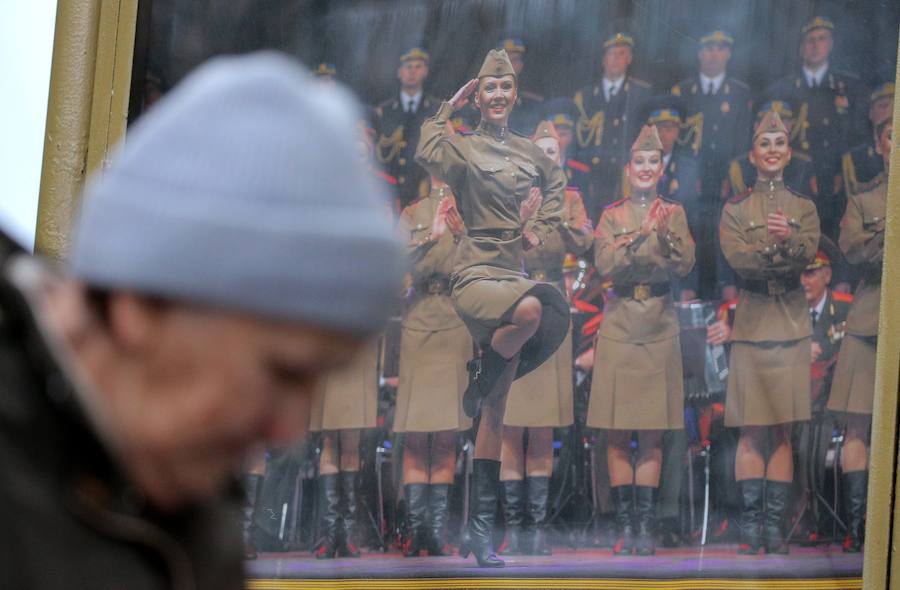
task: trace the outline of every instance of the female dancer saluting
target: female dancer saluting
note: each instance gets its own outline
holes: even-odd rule
[[[554,353],[566,336],[569,324],[568,306],[561,294],[551,285],[528,280],[523,273],[523,250],[542,244],[560,221],[566,178],[564,172],[527,138],[512,133],[506,125],[516,99],[517,79],[505,51],[491,50],[476,78],[468,82],[423,125],[416,158],[431,174],[447,182],[458,200],[458,210],[448,198],[439,207],[448,227],[460,237],[451,282],[451,296],[455,307],[482,351],[482,357],[472,365],[470,384],[464,396],[464,408],[469,415],[482,414],[476,436],[473,487],[467,534],[460,551],[464,558],[472,551],[481,567],[502,567],[505,563],[493,553],[491,538],[498,491],[503,418],[507,393],[513,380],[535,369]],[[481,122],[473,134],[449,136],[445,125],[453,113],[467,104],[472,93],[481,113]],[[530,219],[529,230],[523,233],[524,223]]]

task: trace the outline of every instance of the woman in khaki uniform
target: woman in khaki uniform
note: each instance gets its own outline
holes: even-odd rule
[[[483,352],[481,358],[472,364],[470,383],[464,395],[464,408],[469,416],[481,413],[476,439],[472,497],[467,533],[459,552],[465,557],[472,551],[481,567],[502,567],[505,563],[494,554],[491,541],[499,484],[501,440],[506,397],[513,379],[527,374],[548,359],[562,343],[569,329],[569,309],[563,296],[551,285],[530,280],[522,274],[523,252],[547,240],[559,224],[566,178],[562,170],[528,139],[510,132],[507,122],[517,96],[517,76],[504,50],[491,50],[476,78],[468,82],[423,125],[416,158],[429,172],[445,181],[456,195],[458,208],[446,207],[444,215],[465,230],[460,235],[451,282],[451,295],[455,308]],[[473,134],[448,135],[445,125],[453,113],[467,104],[472,93],[481,112],[481,121]],[[526,236],[521,229],[531,219],[532,229]]]
[[[574,419],[573,406],[572,342],[570,334],[553,356],[538,369],[513,383],[507,400],[504,421],[501,466],[507,539],[500,553],[504,555],[550,555],[550,550],[544,530],[549,496],[549,485],[553,462],[553,429],[571,425]],[[577,190],[567,188],[564,195],[564,207],[561,226],[547,241],[525,253],[525,269],[531,279],[552,283],[564,294],[563,263],[567,251],[579,256],[589,249],[593,241],[593,230],[580,195]],[[559,164],[561,151],[559,137],[553,123],[546,121],[538,124],[533,140],[551,160]],[[527,429],[527,453],[525,446],[525,430]]]
[[[408,512],[407,531],[402,547],[405,557],[417,556],[423,548],[432,556],[446,555],[446,527],[449,509],[449,493],[454,476],[456,458],[457,432],[471,428],[471,420],[462,411],[462,398],[467,382],[466,363],[472,358],[473,344],[467,329],[453,307],[449,292],[449,284],[456,241],[439,212],[439,205],[446,198],[454,201],[450,189],[441,181],[432,177],[430,194],[404,208],[399,221],[401,233],[407,240],[409,254],[412,264],[412,285],[402,326],[398,396],[394,420],[394,432],[403,433],[403,481]]]
[[[815,204],[785,187],[782,174],[792,155],[787,130],[776,111],[767,112],[755,131],[749,158],[759,172],[753,189],[731,199],[723,209],[720,224],[720,241],[725,258],[742,280],[733,329],[725,413],[725,426],[741,427],[735,469],[742,499],[740,554],[757,554],[762,544],[760,532],[764,532],[766,553],[787,553],[782,523],[793,476],[791,423],[810,419],[811,319],[799,276],[814,259],[821,234]]]
[[[310,415],[310,432],[322,432],[318,485],[320,497],[320,539],[315,553],[317,558],[324,559],[335,557],[359,557],[360,553],[354,542],[354,536],[358,510],[356,479],[360,464],[359,451],[361,429],[376,427],[378,384],[378,344],[373,342],[347,367],[324,377],[313,396]]]
[[[683,207],[679,203],[659,197],[655,189],[663,172],[662,145],[655,126],[645,126],[633,146],[625,172],[632,195],[608,206],[601,215],[595,237],[595,263],[599,273],[612,282],[615,295],[606,306],[595,349],[594,375],[586,425],[608,430],[607,457],[617,524],[620,536],[614,548],[614,555],[652,555],[655,551],[655,515],[662,456],[661,447],[663,431],[683,428],[683,383],[678,321],[670,289],[672,277],[685,278],[694,265],[695,249]],[[638,455],[636,466],[631,464],[631,441],[633,431],[637,431]]]
[[[873,408],[876,350],[883,256],[887,190],[887,175],[889,171],[892,135],[892,119],[888,118],[876,126],[876,149],[884,161],[884,170],[870,190],[851,196],[841,225],[839,245],[849,262],[862,266],[862,280],[856,292],[847,317],[845,335],[839,354],[827,408],[840,415],[841,420],[846,423],[846,433],[841,457],[844,483],[843,495],[849,520],[848,533],[843,546],[845,552],[858,552],[862,549],[863,525],[865,515],[868,473],[867,468],[869,433]]]

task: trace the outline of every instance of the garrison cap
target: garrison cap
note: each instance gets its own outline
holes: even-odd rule
[[[603,45],[604,49],[607,49],[614,46],[623,45],[633,48],[635,43],[633,37],[623,32],[617,32],[606,40]]]
[[[478,74],[477,78],[490,77],[499,77],[511,75],[515,78],[516,74],[505,50],[501,49],[500,50],[492,49],[488,53]]]
[[[400,64],[404,63],[408,61],[417,60],[423,60],[427,64],[430,60],[430,55],[426,50],[419,46],[416,46],[409,49],[400,56]]]
[[[814,270],[825,267],[829,267],[840,260],[841,254],[839,249],[836,244],[825,235],[821,235],[816,255],[813,261],[805,267],[805,270]]]
[[[757,111],[756,120],[758,124],[761,121],[765,114],[769,112],[774,112],[778,113],[782,120],[794,120],[794,115],[791,104],[789,102],[780,100],[772,100],[763,104],[761,108]]]
[[[531,138],[532,141],[536,141],[543,138],[551,138],[559,142],[559,136],[555,127],[551,121],[545,120],[538,124],[534,134]]]
[[[783,121],[779,114],[775,111],[770,110],[765,113],[761,121],[754,132],[754,138],[764,133],[782,132],[789,136],[789,132]]]
[[[732,35],[722,30],[713,30],[700,37],[700,45],[703,46],[711,44],[717,44],[726,45],[730,47],[734,46],[734,39]]]
[[[548,120],[552,122],[557,129],[561,127],[569,129],[573,128],[577,117],[577,107],[570,97],[560,97],[554,98],[544,103],[544,111],[547,115]]]
[[[832,32],[835,32],[835,26],[833,21],[826,17],[820,16],[816,16],[801,27],[801,34],[804,36],[810,32],[817,29],[826,29]]]
[[[496,49],[504,49],[508,54],[513,53],[519,53],[524,54],[526,51],[526,47],[523,41],[519,38],[511,37],[507,37],[502,40]]]
[[[663,151],[663,147],[655,125],[644,125],[638,137],[631,148],[631,152],[640,151]]]
[[[870,95],[870,102],[873,103],[882,98],[893,97],[895,93],[895,82],[884,82],[876,87]]]

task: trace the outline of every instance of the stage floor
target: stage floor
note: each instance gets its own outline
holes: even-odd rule
[[[398,553],[366,553],[359,559],[316,560],[310,553],[265,553],[247,564],[251,588],[324,588],[326,580],[352,580],[339,584],[341,588],[363,587],[368,589],[394,587],[439,588],[632,588],[643,587],[678,588],[861,588],[862,554],[843,554],[839,545],[811,547],[792,546],[789,555],[736,556],[734,545],[714,545],[706,548],[659,549],[654,557],[613,557],[609,550],[586,550],[555,549],[552,557],[508,557],[503,569],[480,569],[472,557],[465,561],[457,556],[438,558],[404,558]]]

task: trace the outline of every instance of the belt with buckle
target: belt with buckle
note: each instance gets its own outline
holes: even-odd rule
[[[509,229],[510,230],[489,229],[491,230],[470,230],[468,233],[469,236],[474,238],[485,237],[498,239],[504,241],[511,241],[520,237],[521,237],[521,231]]]
[[[433,295],[446,294],[450,292],[450,282],[448,277],[433,277],[419,282],[414,285],[416,293],[424,295],[425,294]]]
[[[615,285],[613,289],[617,296],[622,297],[631,298],[639,301],[643,301],[655,297],[665,296],[671,292],[671,287],[669,283],[651,283],[649,284],[635,284]]]
[[[529,278],[539,282],[558,282],[563,280],[563,275],[561,271],[557,270],[534,270],[529,272]]]
[[[789,278],[762,280],[745,280],[742,285],[742,288],[751,292],[764,295],[780,295],[792,291],[801,287],[799,278],[794,277]]]

